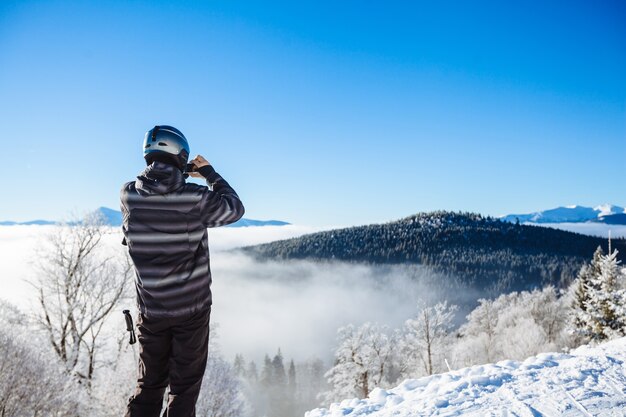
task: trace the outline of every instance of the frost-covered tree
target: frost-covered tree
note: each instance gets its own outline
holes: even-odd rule
[[[453,320],[458,307],[454,305],[450,305],[445,301],[432,306],[427,306],[422,303],[418,304],[418,313],[414,318],[406,320],[400,344],[400,349],[402,353],[402,374],[407,377],[415,377],[423,375],[431,375],[446,369],[444,361]]]
[[[338,329],[338,337],[339,345],[335,352],[335,364],[325,375],[332,388],[324,396],[327,402],[336,401],[340,399],[357,397],[362,398],[367,397],[373,388],[386,385],[387,381],[388,368],[391,364],[392,358],[392,343],[386,328],[368,322],[357,328],[353,324]]]
[[[504,318],[499,322],[496,332],[498,344],[498,350],[502,354],[495,360],[499,360],[507,358],[518,360],[522,360],[543,351],[551,351],[556,350],[554,345],[547,342],[547,335],[541,326],[531,317],[527,314],[523,314],[524,310],[520,308],[520,304],[516,304],[512,309],[506,311],[507,315],[512,319]]]
[[[85,412],[88,399],[75,378],[69,377],[54,357],[55,353],[48,349],[40,335],[28,328],[27,317],[10,304],[0,300],[0,416],[23,417],[29,416],[75,417]]]
[[[467,321],[459,330],[459,336],[454,346],[454,362],[456,366],[468,366],[481,363],[490,363],[505,359],[523,359],[541,352],[557,350],[570,344],[569,336],[565,330],[568,319],[568,307],[569,299],[551,285],[541,289],[504,294],[492,300],[484,299],[479,300],[479,304],[467,317]]]
[[[522,292],[520,302],[528,307],[532,318],[543,330],[547,338],[547,342],[560,346],[568,343],[564,338],[567,334],[565,331],[568,321],[568,314],[566,306],[569,300],[566,296],[566,292],[559,290],[552,285],[548,285],[542,289],[533,290],[532,292]]]
[[[469,366],[475,363],[492,363],[498,354],[496,343],[496,335],[495,331],[498,321],[498,317],[500,313],[505,307],[507,295],[504,299],[500,298],[496,300],[486,299],[482,298],[478,300],[478,306],[466,317],[467,321],[459,328],[459,333],[462,338],[455,347],[458,352],[455,356],[458,356],[457,365],[464,366]]]
[[[123,315],[119,313],[117,319],[117,328],[121,330],[116,340],[110,340],[110,344],[104,348],[100,361],[102,365],[95,373],[92,383],[90,407],[88,415],[102,417],[117,417],[125,414],[129,397],[134,390],[137,382],[136,378],[138,355],[138,345],[129,345],[127,333],[123,332],[125,322]]]
[[[500,312],[495,330],[497,351],[501,354],[496,360],[508,358],[520,360],[542,352],[557,350],[567,344],[565,328],[568,318],[566,302],[558,291],[551,285],[541,289],[510,294],[507,298],[509,306]]]
[[[37,275],[33,283],[38,299],[39,309],[36,313],[37,321],[47,334],[47,339],[66,369],[86,381],[89,387],[94,374],[104,323],[125,293],[126,289],[132,282],[131,264],[127,256],[119,253],[115,255],[106,252],[101,244],[105,231],[100,217],[89,216],[76,224],[60,226],[48,239],[40,252],[37,264]]]
[[[593,287],[592,278],[601,274],[600,266],[601,258],[604,254],[601,246],[598,246],[590,263],[582,266],[575,280],[572,285],[574,295],[571,306],[573,311],[571,318],[571,331],[576,334],[584,338],[588,338],[589,333],[586,318],[587,305],[590,300],[590,293],[589,289]],[[596,290],[599,288],[593,288]]]
[[[572,331],[581,336],[588,342],[598,342],[626,335],[626,292],[624,285],[626,278],[624,271],[620,266],[621,261],[617,259],[618,251],[614,250],[607,254],[597,250],[590,265],[580,272],[576,285],[576,297],[573,306],[574,310],[572,322]]]
[[[196,406],[196,413],[198,417],[243,417],[249,414],[249,406],[242,392],[241,384],[235,373],[233,368],[219,356],[213,355],[208,358],[207,365],[200,394]]]

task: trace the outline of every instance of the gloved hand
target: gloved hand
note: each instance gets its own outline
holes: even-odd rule
[[[194,159],[189,162],[197,167],[194,171],[188,173],[191,177],[198,178],[206,178],[199,172],[201,167],[210,166],[210,164],[203,156],[199,155],[197,155]]]

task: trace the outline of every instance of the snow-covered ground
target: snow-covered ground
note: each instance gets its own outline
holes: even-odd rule
[[[474,366],[423,378],[406,380],[397,387],[387,390],[377,388],[365,400],[351,399],[333,404],[327,409],[316,409],[306,413],[305,417],[416,417],[420,416],[511,417],[626,416],[626,338],[622,338],[594,347],[583,346],[568,353],[546,353],[531,357],[522,362],[504,361],[492,364]]]

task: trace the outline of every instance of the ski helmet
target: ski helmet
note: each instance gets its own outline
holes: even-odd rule
[[[162,160],[171,161],[179,168],[184,171],[186,165],[188,161],[190,151],[188,143],[184,135],[177,129],[171,126],[165,125],[158,125],[146,132],[143,144],[143,150],[144,158],[149,165],[156,160]]]

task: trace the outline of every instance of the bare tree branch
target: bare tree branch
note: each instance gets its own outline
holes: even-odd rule
[[[99,218],[86,218],[78,222],[68,223],[58,227],[46,240],[37,267],[38,275],[31,284],[36,288],[40,308],[37,314],[37,322],[44,329],[55,352],[68,371],[86,380],[89,387],[96,367],[98,343],[106,319],[124,296],[132,276],[132,266],[127,254],[115,256],[110,254],[102,244],[106,229]]]

